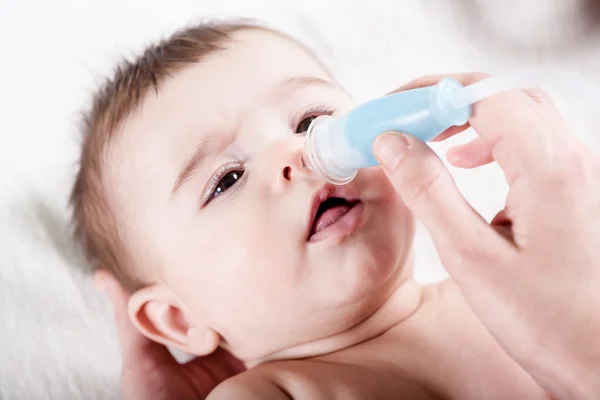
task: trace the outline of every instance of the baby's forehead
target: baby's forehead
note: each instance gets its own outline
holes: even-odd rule
[[[225,97],[231,103],[237,98],[256,98],[277,83],[298,77],[315,77],[325,80],[332,80],[320,63],[310,52],[293,40],[270,32],[245,30],[235,33],[223,50],[212,53],[169,78],[159,92],[159,96],[164,102],[193,101],[203,105],[209,105]]]
[[[137,124],[146,119],[150,121],[170,113],[180,114],[184,112],[190,112],[196,115],[202,110],[211,110],[215,105],[224,104],[231,110],[238,103],[250,99],[259,99],[264,92],[278,83],[297,78],[305,77],[331,81],[330,76],[315,57],[305,48],[291,39],[273,32],[257,30],[242,30],[232,34],[232,38],[219,50],[206,55],[202,59],[183,68],[168,76],[160,85],[158,90],[149,92],[138,111],[132,117]]]
[[[243,30],[234,34],[223,50],[215,52],[171,75],[161,84],[157,91],[150,91],[136,113],[131,118],[125,137],[140,135],[149,136],[153,131],[163,137],[176,125],[180,126],[177,133],[186,134],[187,130],[211,129],[211,125],[232,120],[249,107],[265,101],[265,96],[269,95],[273,87],[292,81],[317,81],[332,82],[329,75],[311,53],[294,41],[286,37],[267,31]]]

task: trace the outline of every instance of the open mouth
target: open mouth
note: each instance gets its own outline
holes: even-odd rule
[[[343,198],[337,197],[331,197],[322,202],[318,208],[311,228],[310,235],[311,236],[325,229],[339,220],[355,206],[359,201],[353,201],[351,202]]]
[[[347,216],[350,211],[360,203],[360,200],[350,198],[342,193],[334,193],[336,190],[323,193],[315,199],[313,206],[311,223],[308,237],[309,241],[325,235],[322,233],[333,227]]]

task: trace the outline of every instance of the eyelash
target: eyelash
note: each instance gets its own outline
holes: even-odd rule
[[[206,187],[202,201],[203,206],[206,206],[209,202],[215,198],[215,193],[217,188],[225,176],[230,173],[236,171],[243,171],[243,164],[240,162],[230,162],[220,167],[213,175],[210,179]]]
[[[206,206],[210,201],[214,199],[216,190],[223,179],[230,173],[236,171],[242,171],[242,177],[244,174],[242,162],[230,162],[220,167],[213,175],[207,184],[202,200],[202,207]],[[299,125],[304,119],[314,116],[326,115],[330,115],[334,114],[334,110],[324,105],[313,105],[308,107],[301,113],[301,117],[293,120],[292,124],[289,128],[295,133]]]
[[[305,119],[312,116],[331,115],[335,114],[335,110],[325,105],[319,104],[321,105],[313,105],[306,107],[302,113],[301,113],[299,118],[293,119],[290,128],[293,132],[295,132],[300,123]]]

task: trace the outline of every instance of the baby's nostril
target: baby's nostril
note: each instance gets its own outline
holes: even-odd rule
[[[286,180],[291,180],[291,168],[288,166],[286,166],[283,170],[283,175]]]

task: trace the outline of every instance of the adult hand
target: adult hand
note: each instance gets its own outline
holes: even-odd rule
[[[546,390],[559,399],[600,399],[600,159],[570,136],[557,110],[542,90],[507,92],[477,103],[469,123],[480,136],[474,141],[448,152],[448,161],[459,167],[473,168],[495,160],[503,170],[510,187],[505,208],[489,224],[476,213],[459,193],[449,172],[429,147],[410,136],[391,133],[380,136],[374,145],[375,155],[386,168],[389,179],[405,203],[430,231],[444,265],[460,287],[477,316],[504,349]],[[443,76],[430,76],[411,82],[396,91],[436,84]],[[482,74],[452,75],[465,85],[484,78]],[[449,130],[440,136],[440,140],[466,129],[469,125]]]
[[[221,382],[245,369],[243,363],[224,350],[220,348],[211,355],[195,359],[185,364],[179,364],[165,347],[146,338],[138,332],[129,319],[127,309],[129,295],[114,277],[108,273],[102,270],[96,273],[95,280],[95,285],[111,299],[115,312],[115,317],[122,353],[122,369],[121,376],[122,398],[126,400],[172,400],[205,399],[212,390]]]

